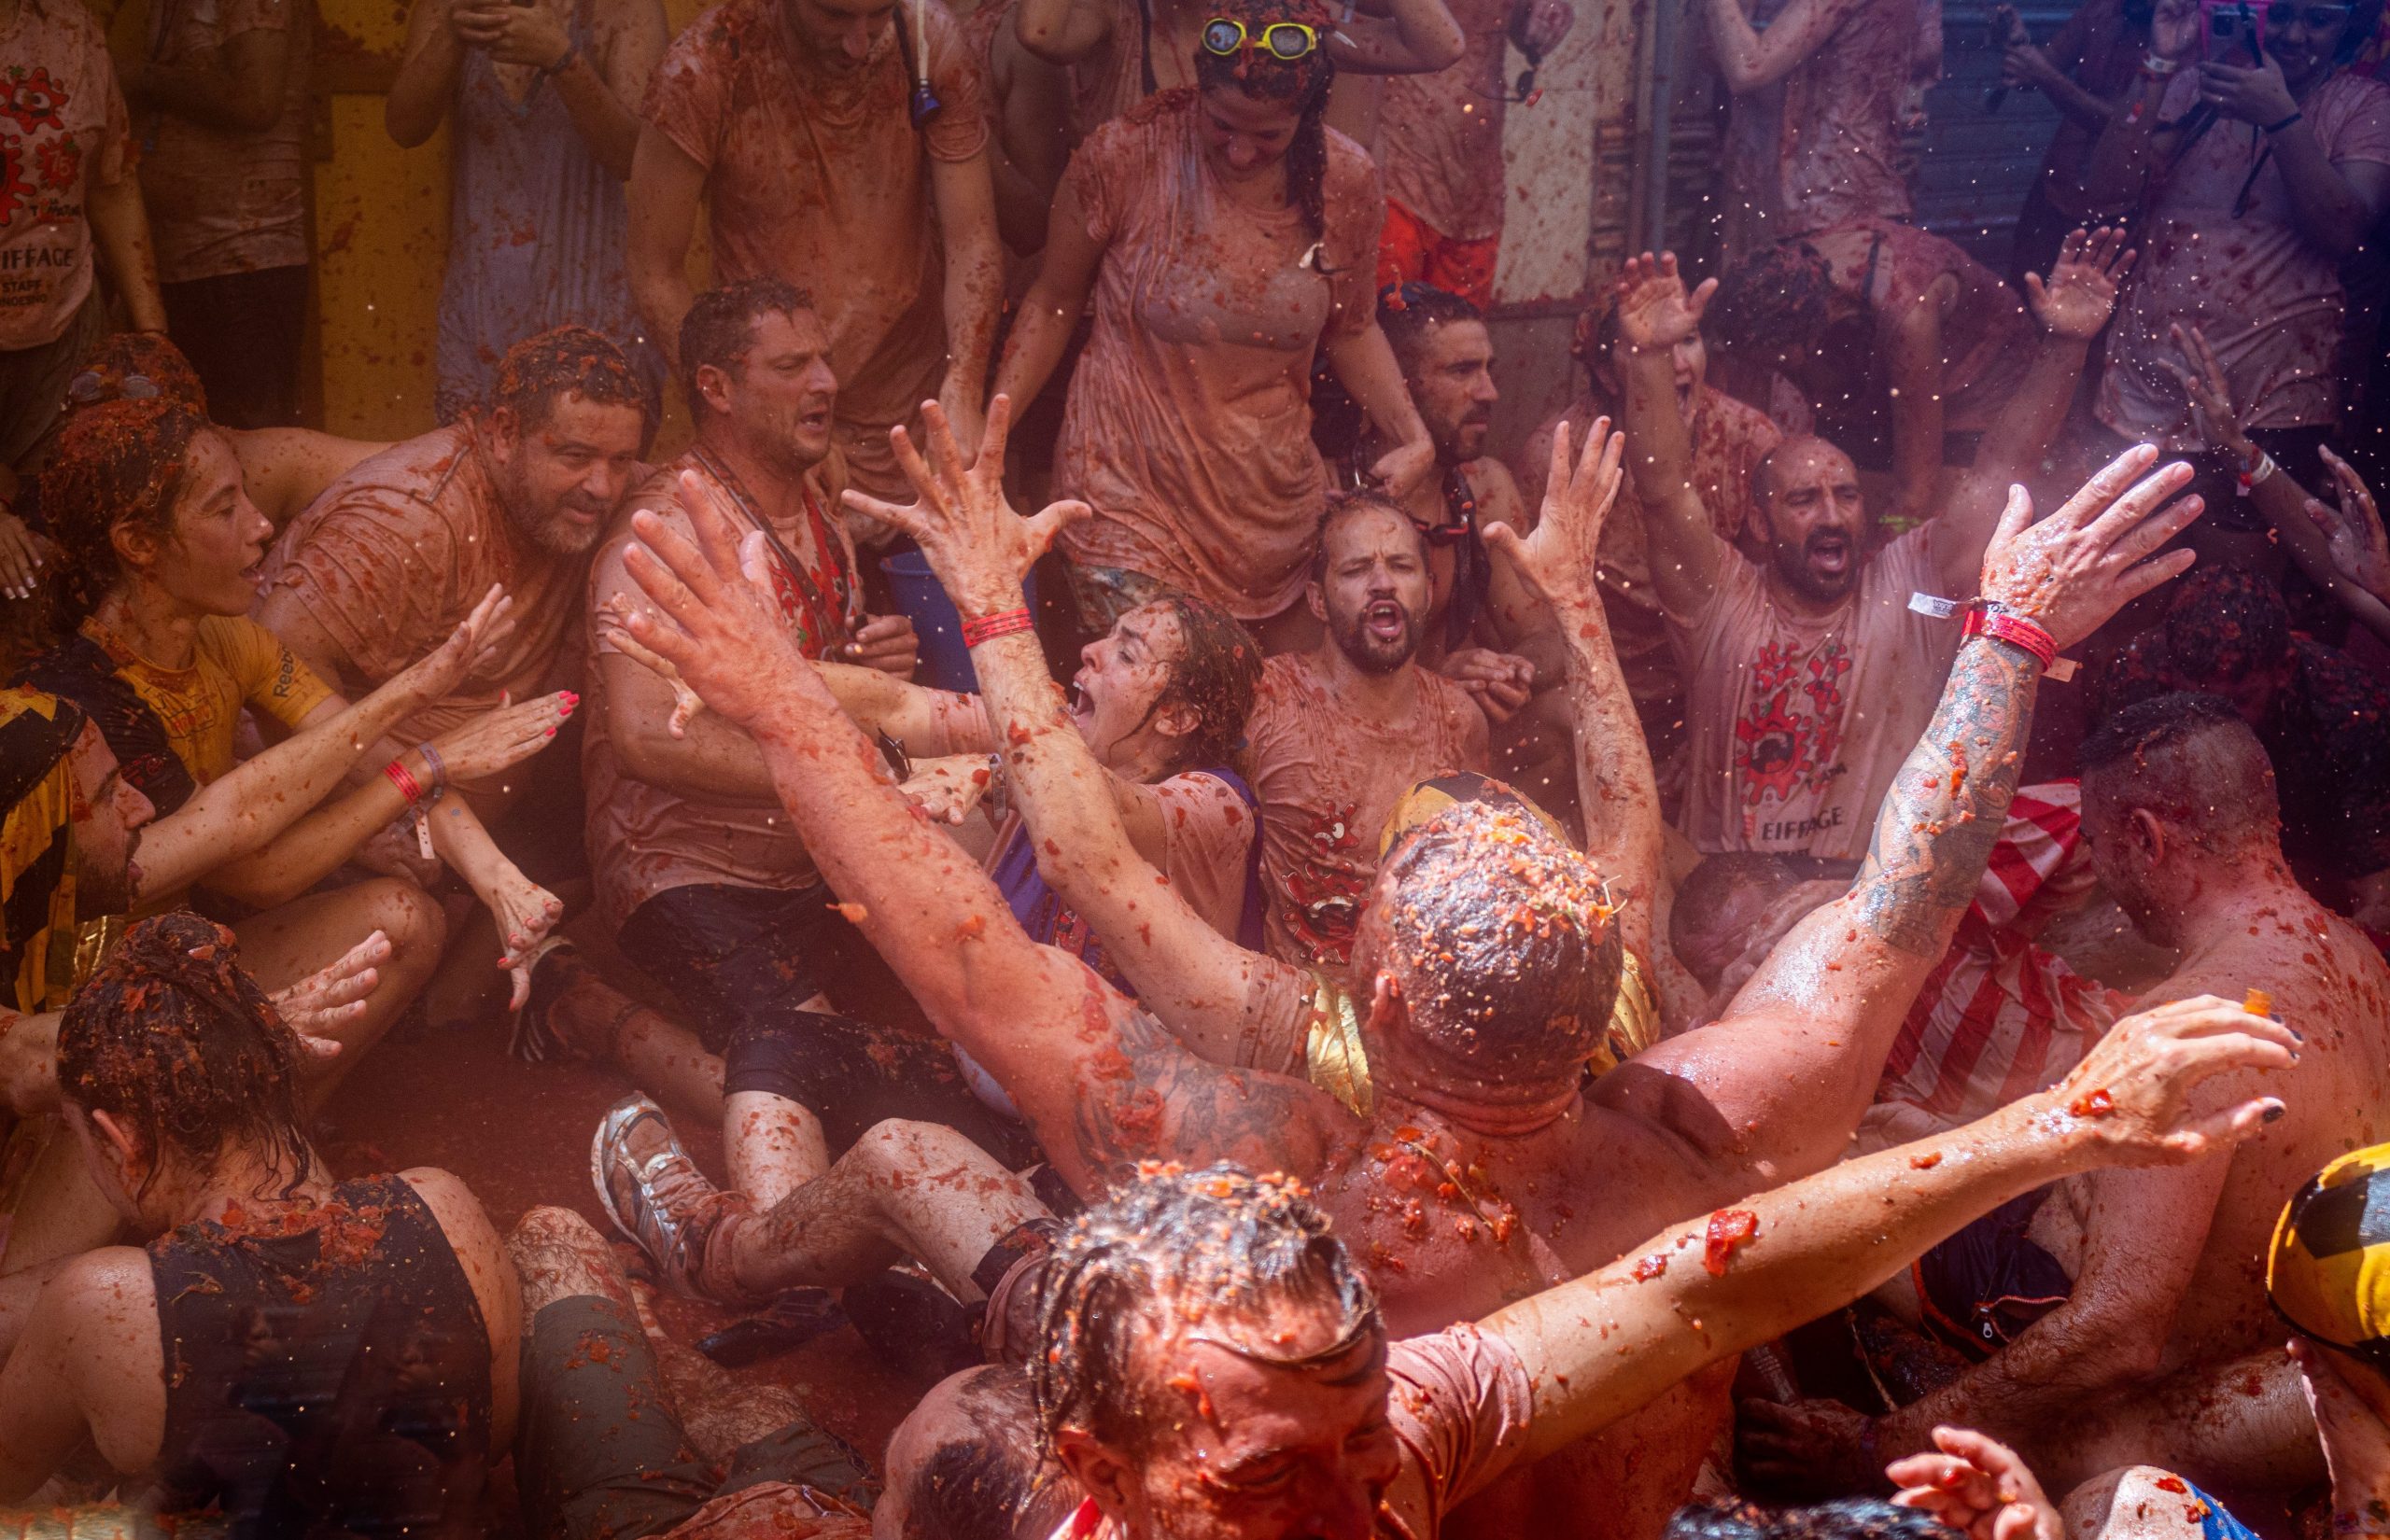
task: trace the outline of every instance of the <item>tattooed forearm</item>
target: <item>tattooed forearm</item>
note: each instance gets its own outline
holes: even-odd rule
[[[1305,1136],[1316,1128],[1311,1105],[1321,1094],[1288,1077],[1224,1069],[1194,1056],[1149,1013],[1131,1006],[1115,1017],[1118,1052],[1098,1054],[1087,1063],[1074,1114],[1074,1145],[1082,1163],[1114,1182],[1129,1177],[1139,1160],[1167,1158],[1196,1166],[1230,1159],[1255,1170],[1285,1170],[1309,1175],[1315,1157]]]
[[[1974,893],[2017,785],[2039,675],[2037,665],[2017,649],[1983,637],[1962,642],[1933,722],[1898,774],[1880,809],[1867,858],[1853,890],[1864,923],[1885,942],[1912,955],[1937,957]]]

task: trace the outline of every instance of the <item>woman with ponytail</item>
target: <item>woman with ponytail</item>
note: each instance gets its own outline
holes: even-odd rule
[[[1096,512],[1061,536],[1085,623],[1101,633],[1126,610],[1174,589],[1207,600],[1263,631],[1265,643],[1300,638],[1300,598],[1329,477],[1310,439],[1309,379],[1317,351],[1395,449],[1375,467],[1377,475],[1405,483],[1430,470],[1434,453],[1374,315],[1374,267],[1384,199],[1368,155],[1321,120],[1335,71],[1326,52],[1329,14],[1313,0],[1220,0],[1203,26],[1195,57],[1196,89],[1160,92],[1093,133],[1074,156],[1054,205],[1043,271],[1024,302],[1004,356],[997,389],[1031,400],[1051,374],[1090,297],[1096,305],[1091,337],[1072,381],[1057,456],[1056,496],[1087,500]]]

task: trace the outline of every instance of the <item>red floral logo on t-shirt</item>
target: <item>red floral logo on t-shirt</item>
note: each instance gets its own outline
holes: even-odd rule
[[[63,129],[62,110],[68,105],[68,95],[62,84],[52,79],[45,66],[37,66],[30,71],[12,69],[0,78],[0,115],[12,119],[22,132],[29,133],[39,128]]]
[[[1766,644],[1753,660],[1751,705],[1736,725],[1735,767],[1741,778],[1740,800],[1747,808],[1757,806],[1765,795],[1781,802],[1805,790],[1820,790],[1832,779],[1843,724],[1844,706],[1843,682],[1853,665],[1848,647],[1839,636],[1832,637],[1805,657],[1778,641]]]
[[[46,188],[62,190],[75,186],[79,172],[80,149],[76,140],[70,136],[63,139],[40,141],[35,147],[36,164],[41,183]]]
[[[36,189],[22,178],[22,141],[15,135],[0,134],[0,225],[12,220],[20,209],[26,206]]]

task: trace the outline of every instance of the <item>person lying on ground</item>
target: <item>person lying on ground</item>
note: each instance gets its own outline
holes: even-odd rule
[[[1212,1065],[1064,954],[1031,944],[967,858],[911,811],[818,678],[771,626],[762,595],[741,570],[737,526],[705,510],[695,543],[644,513],[625,565],[663,614],[629,616],[629,630],[762,746],[785,807],[862,926],[942,1031],[987,1067],[1020,1109],[1059,1173],[1080,1194],[1099,1193],[1144,1158],[1232,1159],[1310,1176],[1387,1294],[1398,1330],[1430,1329],[1483,1315],[1560,1278],[1607,1262],[1654,1229],[1835,1159],[1868,1099],[1908,1000],[1943,950],[2013,791],[2043,651],[1982,636],[1964,640],[1942,709],[1881,816],[1877,848],[1849,896],[1807,921],[1743,997],[1744,1015],[1661,1043],[1584,1090],[1583,1065],[1604,1037],[1621,971],[1620,906],[1595,869],[1529,817],[1463,803],[1428,820],[1385,862],[1357,951],[1357,1025],[1375,1081],[1366,1113],[1293,1076]],[[2127,601],[2183,570],[2188,553],[2157,554],[2200,509],[2167,501],[2188,473],[2143,449],[2117,459],[2052,517],[2029,527],[2031,501],[2017,489],[1991,543],[1983,589],[2069,645]],[[929,553],[966,617],[1000,616],[1018,605],[1019,575],[1070,511],[1019,521],[988,497],[934,512],[960,527]],[[1555,476],[1544,529],[1524,547],[1529,570],[1563,569],[1571,524],[1596,527],[1619,452],[1598,440],[1573,472]],[[1650,1533],[1681,1498],[1709,1432],[1675,1428],[1596,1502],[1641,1501]],[[1242,1004],[1256,979],[1292,983],[1227,945],[1190,951],[1217,982],[1209,998]],[[1070,730],[1048,693],[1005,716],[1003,740]],[[999,650],[1034,652],[1033,640],[1015,632],[975,648],[985,679]],[[1591,1182],[1617,1197],[1589,1215],[1568,1201]],[[1713,1385],[1699,1411],[1713,1430],[1722,1412]]]

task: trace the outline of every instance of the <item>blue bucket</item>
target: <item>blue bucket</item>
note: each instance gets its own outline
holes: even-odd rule
[[[914,681],[935,688],[968,692],[977,690],[976,675],[961,634],[961,616],[934,574],[925,556],[917,550],[904,550],[882,558],[879,564],[896,607],[912,620],[919,642],[919,660]],[[1033,573],[1023,584],[1023,604],[1035,610],[1035,581]]]

